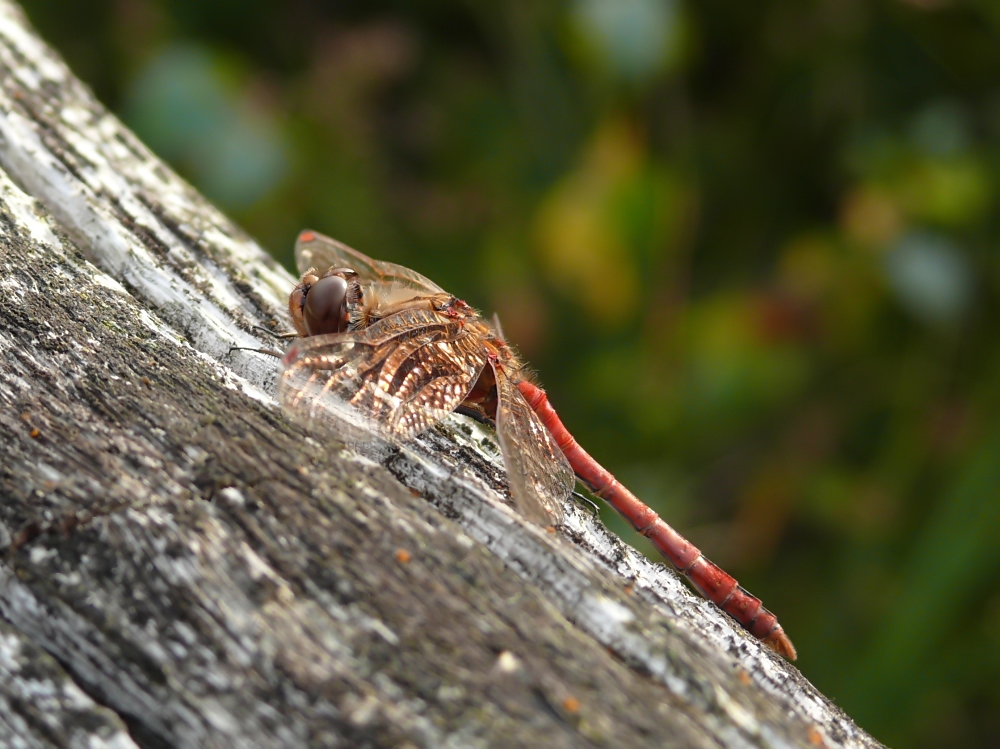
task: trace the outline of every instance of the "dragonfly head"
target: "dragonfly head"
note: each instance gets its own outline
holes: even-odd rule
[[[352,312],[362,301],[363,295],[357,273],[349,268],[331,268],[318,277],[313,269],[307,271],[289,297],[289,310],[300,336],[308,336],[346,332],[349,328]]]

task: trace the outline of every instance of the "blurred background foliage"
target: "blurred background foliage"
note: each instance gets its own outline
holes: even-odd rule
[[[802,671],[878,738],[896,747],[1000,746],[1000,220],[1000,4],[990,0],[537,0],[321,2],[310,0],[25,0],[29,17],[83,79],[152,147],[290,267],[293,238],[305,226],[331,234],[374,256],[410,265],[481,308],[500,312],[507,333],[539,371],[562,415],[584,445],[778,613],[800,650]]]

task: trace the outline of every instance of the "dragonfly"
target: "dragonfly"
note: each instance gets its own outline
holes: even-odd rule
[[[793,661],[798,654],[773,613],[619,482],[580,446],[559,418],[544,390],[532,381],[517,354],[505,340],[498,320],[487,321],[476,310],[416,271],[394,263],[376,260],[334,239],[307,229],[298,235],[294,254],[302,278],[289,295],[289,311],[298,336],[283,356],[278,389],[283,406],[295,414],[359,439],[373,433],[399,445],[433,426],[454,411],[473,414],[494,425],[516,511],[529,520],[544,526],[558,525],[563,518],[563,507],[578,482],[615,509],[635,530],[647,538],[696,589],[774,651]]]

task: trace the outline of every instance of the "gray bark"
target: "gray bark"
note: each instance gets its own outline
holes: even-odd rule
[[[289,326],[284,300],[294,281],[251,240],[166,167],[104,109],[28,26],[17,6],[0,0],[0,545],[0,744],[29,747],[535,746],[878,747],[790,665],[764,648],[710,604],[689,593],[672,570],[644,559],[578,507],[567,505],[567,522],[553,534],[521,521],[507,506],[502,463],[489,431],[459,416],[401,449],[376,443],[348,450],[289,421],[272,400],[277,361],[228,348],[263,345],[252,325]]]

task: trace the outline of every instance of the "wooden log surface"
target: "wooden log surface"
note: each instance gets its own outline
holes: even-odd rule
[[[15,4],[0,0],[0,548],[0,745],[32,747],[574,747],[874,747],[879,745],[786,663],[685,587],[673,571],[644,559],[577,505],[567,504],[567,521],[553,534],[524,522],[508,507],[500,454],[488,429],[458,416],[402,448],[373,442],[348,448],[291,422],[273,401],[276,360],[229,347],[274,345],[253,332],[255,324],[290,328],[284,300],[294,280],[251,240],[179,178],[104,109],[32,30]]]

